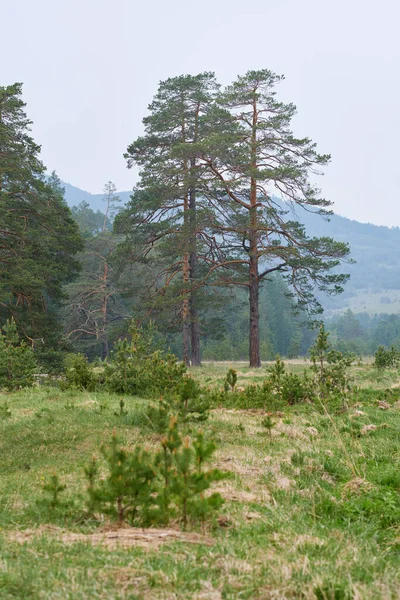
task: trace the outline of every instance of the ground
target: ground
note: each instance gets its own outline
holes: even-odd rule
[[[203,427],[206,435],[213,436],[218,446],[214,464],[232,475],[215,486],[226,500],[217,517],[205,527],[181,532],[178,523],[165,530],[116,529],[111,523],[87,519],[84,506],[85,480],[83,469],[104,441],[108,441],[114,428],[128,447],[142,441],[150,448],[159,440],[132,424],[134,415],[148,400],[125,397],[126,416],[119,416],[119,398],[105,393],[68,392],[42,387],[0,396],[0,486],[0,598],[5,599],[94,599],[195,598],[199,599],[252,598],[275,599],[298,598],[323,600],[400,598],[400,395],[400,373],[396,371],[378,372],[369,365],[359,365],[352,370],[358,387],[347,409],[308,404],[284,407],[273,413],[271,435],[262,425],[264,411],[215,408]],[[41,504],[43,482],[55,471],[67,489],[62,493],[66,507],[51,512]],[[214,363],[193,372],[205,386],[220,386],[229,364]],[[263,379],[265,370],[251,370],[243,364],[234,365],[239,371],[238,387]],[[297,362],[289,367],[298,372],[308,365]]]

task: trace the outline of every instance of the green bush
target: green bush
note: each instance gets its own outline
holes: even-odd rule
[[[89,363],[87,357],[80,353],[76,354],[70,354],[65,357],[65,381],[63,387],[67,389],[76,389],[92,391],[95,389],[97,382],[97,378],[92,366]]]
[[[400,362],[400,353],[393,345],[389,348],[385,348],[384,346],[379,346],[375,354],[374,366],[380,369],[391,368],[397,368]]]
[[[209,414],[210,403],[206,396],[197,382],[193,378],[185,376],[180,384],[178,388],[177,398],[175,404],[180,418],[184,421],[191,420],[204,421],[208,418]]]
[[[173,355],[160,350],[152,350],[151,341],[133,324],[130,331],[131,341],[126,339],[118,341],[109,361],[105,364],[104,373],[106,386],[111,392],[135,395],[144,395],[151,396],[158,393],[170,392],[178,389],[186,370],[186,366]]]
[[[31,386],[34,380],[33,375],[37,367],[33,350],[26,345],[26,343],[20,340],[17,331],[16,322],[12,319],[5,324],[0,331],[0,388],[4,388],[8,390],[13,390]]]
[[[281,383],[280,394],[283,401],[288,404],[291,405],[308,400],[313,400],[314,396],[314,386],[305,372],[302,377],[294,373],[286,373],[282,378]]]
[[[99,467],[95,457],[85,471],[88,482],[87,492],[89,497],[88,506],[90,513],[97,512],[110,515],[120,524],[128,522],[134,525],[168,524],[172,518],[178,518],[185,527],[189,520],[203,520],[223,503],[220,494],[204,495],[213,482],[224,478],[225,474],[216,469],[206,469],[205,464],[212,456],[216,448],[214,441],[206,441],[202,432],[198,433],[193,441],[180,435],[176,418],[171,417],[167,431],[161,442],[159,451],[153,456],[138,444],[132,451],[122,448],[114,432],[110,447],[103,447],[102,452],[107,468],[107,473],[104,478],[99,479]]]
[[[92,459],[92,463],[85,471],[88,481],[89,509],[111,515],[121,524],[127,521],[133,524],[147,522],[147,516],[152,504],[153,494],[155,490],[154,483],[156,475],[152,463],[150,454],[137,445],[132,453],[121,447],[114,432],[110,447],[103,446],[102,453],[107,465],[108,473],[104,479],[97,481],[98,471],[95,459]]]

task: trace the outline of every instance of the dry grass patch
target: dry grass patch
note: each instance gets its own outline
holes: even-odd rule
[[[178,541],[179,542],[208,545],[209,546],[213,544],[213,538],[193,532],[185,532],[169,528],[163,529],[142,529],[129,527],[119,528],[114,528],[89,534],[67,532],[55,526],[43,526],[36,529],[30,529],[19,531],[11,531],[7,532],[7,537],[12,541],[22,544],[27,543],[39,537],[49,537],[66,544],[85,543],[95,545],[102,545],[109,549],[124,548],[128,548],[134,546],[139,546],[146,549],[154,549],[165,543]]]

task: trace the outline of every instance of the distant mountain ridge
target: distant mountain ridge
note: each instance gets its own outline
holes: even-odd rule
[[[371,314],[378,312],[400,312],[400,227],[379,226],[367,223],[362,223],[335,214],[327,221],[320,217],[299,209],[297,213],[298,219],[303,222],[309,235],[319,237],[327,236],[350,244],[352,258],[356,260],[356,264],[345,264],[340,267],[340,271],[351,275],[344,294],[333,299],[325,298],[323,304],[328,312],[350,307],[358,312],[365,311]],[[72,207],[85,200],[93,210],[104,210],[104,194],[91,194],[67,183],[63,183],[67,204]],[[131,190],[117,193],[124,204],[130,200]]]
[[[68,183],[62,182],[62,185],[65,190],[65,199],[70,207],[76,206],[83,201],[87,202],[93,210],[97,210],[104,211],[105,206],[104,195],[103,193],[94,194],[90,193]],[[123,204],[125,204],[129,201],[132,191],[123,191],[116,194],[121,198]]]

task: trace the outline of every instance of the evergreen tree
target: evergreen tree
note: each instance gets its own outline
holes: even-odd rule
[[[267,70],[251,71],[240,77],[219,95],[218,105],[208,116],[208,137],[197,145],[199,161],[213,178],[213,192],[219,204],[219,214],[223,213],[223,220],[215,221],[214,227],[221,251],[231,254],[214,266],[220,270],[232,269],[235,273],[230,280],[232,284],[245,286],[249,293],[250,325],[250,366],[260,366],[259,292],[262,281],[273,272],[279,271],[284,273],[298,299],[298,304],[319,311],[320,307],[313,293],[313,287],[331,293],[340,293],[347,276],[330,273],[349,252],[347,244],[334,242],[331,238],[309,238],[292,209],[299,207],[323,215],[329,214],[330,202],[320,197],[319,190],[309,183],[309,175],[328,163],[330,156],[317,154],[314,142],[307,138],[296,138],[289,127],[296,112],[295,105],[281,103],[275,97],[275,86],[283,79]]]
[[[19,331],[44,358],[50,359],[52,350],[60,348],[61,325],[58,319],[58,311],[63,299],[62,285],[76,275],[79,269],[75,254],[83,247],[77,226],[64,199],[60,181],[54,173],[46,180],[44,167],[39,159],[40,148],[35,143],[29,133],[31,123],[26,116],[24,103],[21,98],[21,83],[6,87],[0,87],[0,262],[2,266],[0,273],[0,322],[13,316]]]
[[[12,318],[0,330],[0,386],[10,390],[16,389],[29,386],[33,384],[33,377],[36,367],[36,363],[33,351],[25,343],[20,341],[17,331],[16,324]]]
[[[172,306],[177,306],[183,323],[183,358],[186,364],[200,365],[199,302],[198,289],[200,282],[201,261],[205,264],[202,248],[210,243],[204,231],[209,215],[209,206],[205,199],[206,184],[205,175],[192,148],[203,136],[202,119],[210,107],[217,88],[213,73],[202,73],[196,76],[182,76],[169,79],[160,83],[158,92],[149,107],[150,113],[144,120],[145,134],[129,146],[125,156],[130,168],[135,162],[141,169],[141,179],[129,205],[117,220],[117,231],[127,234],[134,249],[134,259],[153,260],[162,257],[153,286],[153,298],[161,297],[164,305],[169,301]]]

